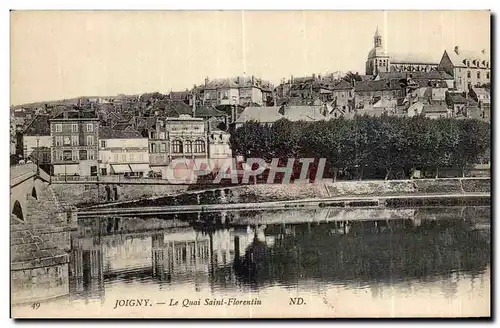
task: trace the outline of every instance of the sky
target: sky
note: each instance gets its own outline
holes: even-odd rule
[[[384,44],[389,53],[423,53],[439,61],[445,49],[453,49],[457,44],[462,49],[479,51],[483,49],[490,51],[490,12],[486,11],[173,11],[12,11],[11,19],[11,105],[86,96],[111,96],[119,94],[138,94],[146,92],[160,92],[181,91],[203,83],[206,77],[211,79],[235,76],[255,76],[278,84],[282,78],[296,77],[335,71],[364,73],[366,57],[373,46],[373,36],[377,26],[383,38]]]

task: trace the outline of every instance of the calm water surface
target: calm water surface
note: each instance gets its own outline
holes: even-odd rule
[[[128,298],[149,298],[154,305],[149,308],[118,308],[113,310],[116,316],[132,315],[179,316],[191,316],[195,311],[204,311],[208,316],[249,315],[249,307],[231,307],[203,306],[208,302],[232,298],[261,301],[256,311],[261,314],[273,316],[290,316],[289,297],[301,297],[307,305],[297,306],[296,315],[329,316],[461,316],[489,315],[490,295],[490,223],[489,208],[458,208],[383,209],[335,209],[223,213],[197,213],[155,218],[97,218],[81,220],[72,242],[69,270],[69,296],[40,303],[46,313],[77,313],[81,316],[112,312],[117,300]],[[171,298],[187,306],[168,307]]]

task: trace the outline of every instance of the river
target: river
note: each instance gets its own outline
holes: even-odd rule
[[[183,317],[249,317],[379,317],[442,316],[446,317],[490,315],[490,207],[450,207],[445,208],[391,209],[338,209],[292,210],[266,212],[204,213],[171,215],[167,217],[113,218],[96,218],[82,219],[72,241],[67,296],[40,302],[36,310],[32,304],[16,305],[12,311],[27,316],[42,316]],[[116,307],[120,299],[149,299],[146,307]],[[253,306],[216,306],[217,301],[228,302],[252,301]],[[291,298],[301,304],[290,305]],[[180,302],[175,306],[168,306],[176,301]]]

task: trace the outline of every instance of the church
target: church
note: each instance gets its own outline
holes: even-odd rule
[[[379,32],[378,27],[374,36],[374,47],[370,51],[366,63],[366,75],[376,76],[380,73],[393,72],[427,72],[437,70],[440,61],[428,57],[412,54],[399,55],[387,53],[383,46],[382,37]]]

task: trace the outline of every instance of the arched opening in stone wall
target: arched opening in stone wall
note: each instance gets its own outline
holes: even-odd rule
[[[13,209],[12,214],[16,215],[18,219],[24,221],[24,218],[22,208],[19,202],[20,201],[15,201]]]
[[[113,189],[114,195],[114,199],[115,201],[118,200],[118,191],[117,187],[114,187]]]
[[[37,194],[36,189],[37,188],[33,187],[31,195],[33,198],[37,199]]]
[[[106,201],[110,201],[111,199],[111,190],[109,186],[105,186],[106,197]]]

